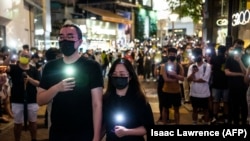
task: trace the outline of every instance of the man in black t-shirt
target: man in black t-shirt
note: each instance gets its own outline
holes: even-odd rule
[[[78,53],[78,49],[82,42],[82,33],[79,27],[73,24],[66,24],[61,28],[59,36],[59,43],[60,49],[63,55],[63,58],[51,61],[46,64],[43,70],[42,76],[38,90],[37,101],[39,105],[47,104],[52,101],[51,114],[51,122],[49,138],[50,141],[99,141],[101,137],[102,107],[103,83],[103,79],[100,65],[96,61],[84,58]]]
[[[210,63],[212,67],[211,84],[212,89],[213,105],[213,117],[212,124],[215,124],[218,119],[218,114],[221,100],[223,103],[223,110],[224,122],[227,123],[228,121],[228,113],[229,109],[228,104],[229,100],[228,91],[229,93],[228,86],[228,82],[227,77],[225,74],[225,69],[226,55],[225,57],[226,47],[224,46],[219,46],[218,49],[218,55],[214,57],[211,58]]]
[[[39,84],[40,74],[35,67],[34,67],[28,64],[31,58],[31,56],[27,50],[24,50],[20,53],[17,64],[9,64],[12,55],[8,55],[7,59],[4,62],[5,65],[9,65],[7,69],[7,72],[11,78],[12,85],[11,88],[11,96],[10,98],[12,110],[14,117],[14,132],[15,140],[20,140],[21,136],[21,132],[23,128],[22,124],[26,125],[27,119],[29,123],[29,127],[26,129],[30,129],[32,141],[35,141],[36,139],[37,125],[36,120],[37,122],[37,114],[39,107],[36,102],[36,96],[37,90],[36,88]]]
[[[240,47],[235,47],[234,50],[233,55],[229,57],[228,58],[225,65],[225,73],[227,77],[228,75],[229,98],[229,110],[231,119],[229,120],[232,120],[233,124],[240,124],[240,120],[243,125],[247,123],[247,114],[248,110],[247,109],[247,105],[246,94],[247,86],[244,82],[244,78],[246,71],[246,69],[242,61],[242,48]]]

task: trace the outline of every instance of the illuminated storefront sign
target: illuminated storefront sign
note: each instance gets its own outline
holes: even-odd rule
[[[249,23],[250,19],[250,11],[248,10],[244,10],[246,11],[242,11],[238,13],[233,14],[232,17],[232,26],[243,25],[244,25],[248,23]]]
[[[216,21],[216,25],[219,26],[224,26],[228,25],[228,20],[226,19],[219,19]]]

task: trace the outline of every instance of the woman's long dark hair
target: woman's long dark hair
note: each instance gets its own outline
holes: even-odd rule
[[[128,96],[136,97],[141,99],[145,101],[145,102],[147,101],[144,93],[143,92],[140,84],[136,73],[132,65],[129,60],[122,58],[118,58],[120,59],[115,60],[112,65],[109,71],[108,75],[109,79],[108,80],[107,89],[104,95],[104,97],[108,97],[113,94],[116,89],[113,85],[112,82],[112,78],[111,80],[112,75],[115,70],[116,66],[119,64],[123,64],[127,70],[128,70],[130,79],[129,83],[129,87],[128,90],[133,90],[131,91],[135,93],[127,93]]]

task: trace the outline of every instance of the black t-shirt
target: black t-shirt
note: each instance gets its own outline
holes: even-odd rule
[[[37,69],[38,69],[45,64],[44,59],[39,59],[37,63],[35,64]]]
[[[244,82],[244,77],[242,76],[228,76],[228,83],[229,89],[246,89],[247,85]],[[236,60],[235,61],[233,57],[228,57],[227,61],[226,59],[225,69],[229,69],[232,72],[242,72],[240,66],[240,65]]]
[[[250,55],[248,54],[243,54],[242,57],[242,61],[245,67],[248,67],[250,64]]]
[[[32,78],[39,81],[40,79],[40,74],[35,67],[34,67],[30,65],[30,69],[29,70],[25,70],[21,69],[18,65],[10,65],[10,70],[8,73],[11,78],[12,87],[11,88],[11,95],[10,99],[12,103],[23,103],[24,101],[25,94],[24,87],[24,81],[23,72],[25,72]],[[27,85],[26,90],[27,98],[27,102],[30,103],[36,103],[36,97],[37,91],[36,86],[35,86],[28,82]]]
[[[211,58],[210,64],[212,65],[212,73],[211,77],[212,85],[211,83],[212,88],[221,89],[227,89],[228,87],[228,79],[226,75],[225,74],[225,70],[224,72],[225,68],[226,59],[225,57],[221,55],[222,56],[218,56]]]
[[[53,99],[51,114],[51,121],[52,125],[50,130],[53,130],[53,132],[58,132],[62,134],[75,133],[82,133],[83,136],[87,136],[88,138],[93,136],[92,100],[91,93],[91,89],[99,87],[103,87],[103,79],[100,65],[96,62],[82,57],[75,62],[71,64],[65,64],[63,59],[59,59],[48,62],[45,66],[43,70],[42,79],[41,77],[40,87],[44,89],[48,89],[54,85],[58,83],[64,79],[70,77],[74,77],[76,84],[73,91],[59,92]],[[73,68],[74,72],[73,74],[69,75],[67,69],[69,67]]]
[[[117,125],[123,126],[127,128],[135,128],[140,126],[144,126],[147,130],[150,126],[154,125],[154,120],[151,107],[150,105],[141,99],[134,97],[136,96],[130,96],[135,94],[131,94],[131,93],[135,93],[133,90],[129,89],[126,95],[121,97],[119,96],[114,92],[110,95],[108,96],[104,95],[103,109],[104,107],[103,113],[104,123],[106,131],[106,140],[109,141],[121,140],[124,141],[144,141],[144,140],[143,136],[127,136],[120,138],[117,137],[114,132],[114,127]],[[116,116],[118,116],[119,113],[124,118],[121,122],[117,121]],[[127,94],[130,93],[131,95]]]

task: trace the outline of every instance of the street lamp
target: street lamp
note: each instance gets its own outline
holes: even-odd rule
[[[170,20],[172,24],[172,38],[174,35],[174,30],[175,26],[174,28],[174,22],[176,22],[179,16],[178,14],[174,13],[173,13],[169,15]]]

